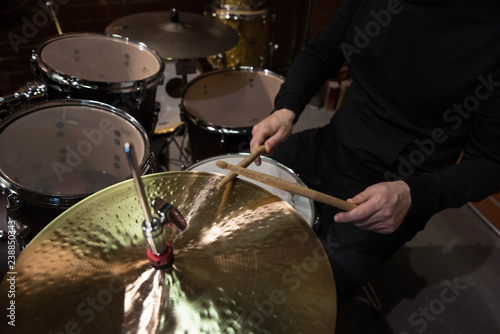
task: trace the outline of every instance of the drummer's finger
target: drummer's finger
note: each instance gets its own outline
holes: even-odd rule
[[[264,125],[263,127],[260,123],[253,127],[252,134],[253,136],[250,145],[251,152],[255,152],[261,145],[265,144],[267,154],[268,153],[270,153],[270,148],[273,147],[269,145],[266,141],[269,132],[266,128]],[[261,160],[259,155],[254,161],[257,166],[261,166]]]

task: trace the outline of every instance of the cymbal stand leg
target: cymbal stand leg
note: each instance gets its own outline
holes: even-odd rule
[[[178,143],[176,143],[177,147],[178,147],[180,152],[179,159],[181,162],[181,169],[183,170],[188,167],[192,160],[190,152],[188,152],[189,148],[189,145],[187,145],[188,135],[187,129],[186,128],[182,136],[182,139],[180,147]]]
[[[165,161],[162,169],[165,171],[171,170],[171,164],[179,165],[180,169],[183,170],[190,164],[191,158],[190,154],[187,151],[188,147],[187,142],[188,138],[187,134],[187,130],[184,124],[174,130],[166,140],[160,152],[161,156],[165,157]],[[171,148],[172,143],[178,151],[178,156],[175,160],[170,158]],[[182,136],[179,143],[177,137]]]
[[[368,299],[370,303],[375,310],[376,311],[381,311],[381,303],[370,282],[367,282],[365,286],[363,286],[363,291]]]

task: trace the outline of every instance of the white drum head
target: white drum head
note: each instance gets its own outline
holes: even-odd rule
[[[183,84],[182,80],[182,76],[177,75],[176,66],[174,62],[165,62],[164,77],[163,84],[157,86],[156,101],[160,103],[160,111],[158,115],[158,119],[154,133],[159,135],[169,133],[173,131],[182,124],[180,115],[181,111],[180,107]],[[201,73],[197,69],[195,74],[187,74],[187,81],[192,80]],[[178,88],[179,95],[175,92]]]
[[[225,70],[210,72],[195,79],[188,86],[183,97],[183,106],[189,114],[207,125],[223,128],[247,128],[253,126],[268,116],[273,109],[275,96],[283,82],[283,78],[266,70],[259,71],[238,69],[240,70]]]
[[[314,212],[314,206],[313,201],[307,198],[284,191],[247,178],[241,175],[237,177],[253,183],[269,191],[289,203],[304,219],[312,227],[315,219]],[[262,157],[262,162],[261,166],[257,166],[253,163],[246,168],[273,176],[302,186],[306,186],[292,170],[272,159],[267,157]],[[195,164],[187,168],[187,170],[194,171],[217,173],[226,175],[228,171],[217,167],[215,163],[220,160],[236,166],[248,154],[240,153],[236,154],[224,155],[213,157]]]
[[[90,105],[80,104],[68,100],[60,103],[54,102],[44,104],[40,107],[21,112],[3,122],[0,127],[0,175],[7,185],[34,193],[50,196],[57,195],[80,195],[93,193],[115,183],[126,179],[131,175],[124,151],[124,143],[129,142],[134,145],[138,163],[144,164],[149,147],[145,131],[136,123],[131,122],[129,115],[112,112],[109,105],[93,103]]]
[[[77,34],[73,35],[62,35],[48,42],[41,49],[40,53],[41,61],[45,66],[53,71],[88,81],[101,82],[128,82],[142,80],[151,77],[160,72],[162,64],[161,59],[142,44],[122,38],[105,35],[93,34]]]

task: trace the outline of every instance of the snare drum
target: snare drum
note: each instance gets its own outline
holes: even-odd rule
[[[187,122],[193,163],[210,157],[226,153],[240,152],[248,149],[253,126],[268,116],[273,109],[274,98],[285,78],[268,70],[255,70],[251,68],[244,68],[240,69],[227,69],[205,73],[189,83],[183,95],[181,107]]]
[[[231,49],[217,55],[209,56],[209,62],[216,68],[231,68],[245,66],[250,66],[260,68],[267,68],[268,66],[270,35],[270,17],[268,9],[253,10],[247,9],[236,9],[214,8],[207,14],[238,31],[239,37],[239,41],[237,45]]]
[[[119,108],[130,114],[142,124],[148,133],[154,129],[158,112],[155,108],[156,87],[163,75],[164,65],[162,60],[158,54],[144,44],[120,36],[95,33],[72,33],[52,37],[44,41],[32,55],[32,59],[35,76],[39,78],[48,88],[48,96],[50,100],[64,98],[92,100],[103,102]]]
[[[133,118],[121,110],[103,103],[68,99],[51,101],[20,111],[3,120],[0,124],[0,183],[10,203],[13,203],[13,198],[20,202],[14,213],[16,218],[20,218],[33,230],[37,232],[65,209],[91,194],[131,176],[124,151],[124,143],[129,142],[134,146],[141,172],[146,173],[151,166],[151,160],[148,137],[144,128]]]
[[[313,201],[305,197],[299,196],[264,184],[245,177],[240,175],[238,177],[258,185],[274,194],[289,203],[304,219],[312,228],[316,218]],[[306,187],[305,183],[289,168],[274,160],[268,157],[261,157],[262,161],[261,166],[257,166],[253,163],[246,168],[270,175]],[[195,164],[187,168],[187,170],[226,174],[229,172],[216,166],[216,161],[221,160],[233,165],[237,165],[248,154],[242,153],[224,155],[213,157]]]

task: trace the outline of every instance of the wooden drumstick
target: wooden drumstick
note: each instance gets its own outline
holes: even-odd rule
[[[52,18],[55,24],[59,35],[62,35],[63,33],[58,19],[54,8],[54,4],[53,1],[49,1],[45,3],[47,4],[46,5],[50,11]]]
[[[255,151],[251,153],[247,156],[240,162],[236,165],[239,167],[245,168],[249,166],[258,156],[266,152],[265,147],[264,145],[260,145]],[[237,173],[231,172],[230,172],[215,186],[219,190],[223,188],[237,176]]]
[[[357,207],[357,205],[334,197],[284,180],[265,174],[237,166],[229,164],[224,161],[217,161],[216,164],[219,168],[227,169],[233,172],[254,180],[268,185],[285,191],[299,195],[327,204],[345,211],[349,211]]]

